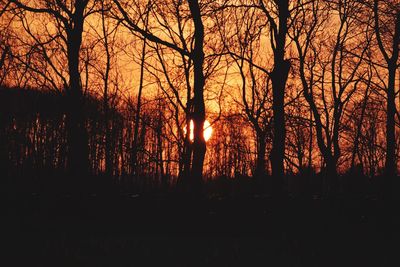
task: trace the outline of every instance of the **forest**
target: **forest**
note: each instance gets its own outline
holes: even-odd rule
[[[63,180],[74,181],[72,186],[104,182],[138,192],[179,187],[184,191],[201,193],[205,184],[241,184],[254,183],[270,194],[340,194],[347,191],[390,196],[397,183],[396,174],[399,166],[400,80],[399,76],[400,3],[395,0],[312,0],[280,1],[226,0],[213,1],[153,0],[80,0],[70,1],[48,0],[33,1],[2,0],[0,7],[1,25],[0,54],[0,98],[1,172],[10,184],[35,189]]]
[[[400,266],[398,254],[400,215],[397,203],[400,195],[399,163],[400,157],[400,0],[0,0],[0,195],[5,198],[1,221],[4,261],[16,266],[324,266]]]

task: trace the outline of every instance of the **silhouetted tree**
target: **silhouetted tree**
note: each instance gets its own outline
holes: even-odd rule
[[[362,159],[360,156],[359,150],[360,140],[362,133],[362,128],[365,123],[364,124],[366,110],[367,108],[368,102],[370,99],[371,89],[372,85],[371,85],[373,74],[372,76],[372,71],[371,66],[368,72],[368,76],[364,82],[365,84],[365,90],[359,105],[360,113],[359,118],[357,118],[356,127],[354,135],[354,143],[351,155],[351,159],[350,172],[354,172],[353,171],[355,167],[356,157],[358,157],[358,161],[361,165],[362,167]]]
[[[258,0],[194,1],[172,0],[164,1],[90,0],[57,1],[0,0],[0,84],[7,88],[0,90],[0,172],[13,177],[32,177],[31,185],[40,177],[50,177],[68,169],[70,176],[96,175],[108,177],[128,190],[144,191],[175,184],[178,179],[190,193],[200,193],[202,182],[219,177],[225,186],[230,187],[229,178],[238,178],[242,183],[247,176],[267,177],[272,167],[272,192],[277,196],[282,195],[285,181],[294,193],[321,177],[327,193],[335,193],[351,174],[374,176],[384,173],[385,192],[387,196],[398,166],[400,119],[396,72],[399,68],[399,4],[395,1],[363,0],[305,1]],[[213,135],[206,148],[203,131],[207,108],[207,120],[212,121]],[[192,120],[194,125],[194,138],[190,130]],[[316,177],[313,169],[323,172]]]
[[[363,75],[358,72],[369,45],[369,31],[357,26],[355,16],[356,12],[360,12],[359,7],[355,1],[344,3],[333,3],[327,8],[311,1],[309,10],[304,6],[300,9],[298,15],[300,19],[294,28],[292,38],[296,46],[299,59],[299,64],[298,68],[303,89],[303,95],[309,105],[314,117],[318,147],[323,156],[326,167],[325,172],[329,180],[328,191],[334,191],[337,185],[336,179],[337,173],[337,164],[341,155],[340,136],[342,129],[341,123],[346,106],[357,89]],[[332,48],[328,48],[323,40],[324,37],[318,34],[321,28],[328,19],[334,19],[328,15],[331,8],[338,13],[339,25],[334,39]],[[361,30],[366,40],[360,43],[356,42],[356,46],[351,47],[354,43],[354,36],[349,35],[352,26]],[[320,99],[316,98],[315,88],[320,89]],[[352,60],[355,56],[348,54],[351,48],[356,55],[357,60]],[[329,83],[325,80],[330,76]],[[324,55],[328,58],[323,59]]]
[[[20,1],[12,0],[11,2],[15,4],[18,8],[35,14],[45,14],[51,17],[53,21],[59,28],[61,40],[65,43],[68,65],[68,71],[69,79],[66,85],[66,96],[68,103],[66,113],[66,124],[68,143],[67,169],[72,177],[81,176],[87,174],[89,168],[88,157],[88,139],[83,110],[84,103],[82,86],[80,78],[79,60],[79,55],[82,42],[83,28],[85,20],[89,15],[95,12],[94,6],[97,1],[92,2],[92,6],[88,6],[89,0],[75,0],[70,6],[60,1],[44,1],[31,6]]]
[[[373,5],[374,23],[374,27],[377,44],[386,64],[386,70],[388,74],[387,79],[387,84],[385,89],[387,98],[386,109],[387,114],[386,127],[386,146],[385,181],[385,190],[387,194],[391,189],[391,183],[392,179],[396,174],[397,169],[396,158],[396,152],[395,122],[395,118],[397,111],[395,101],[396,94],[395,87],[396,71],[399,65],[398,61],[399,57],[400,41],[400,3],[397,1],[384,1],[374,0]]]
[[[288,33],[289,4],[289,0],[276,0],[274,2],[277,13],[277,18],[278,22],[274,19],[272,14],[267,8],[263,1],[260,1],[261,7],[268,20],[271,31],[270,41],[274,56],[274,66],[270,75],[272,81],[273,101],[272,105],[273,113],[273,144],[271,152],[271,160],[273,180],[273,189],[276,194],[280,194],[283,185],[284,165],[285,143],[286,136],[284,102],[286,84],[290,67],[290,61],[285,58],[287,31]]]
[[[135,21],[131,18],[125,9],[121,4],[120,1],[114,0],[114,1],[123,17],[124,20],[131,30],[139,33],[152,42],[155,42],[168,47],[183,55],[188,56],[193,60],[193,91],[194,95],[192,101],[193,112],[192,117],[194,124],[193,156],[191,170],[189,178],[191,179],[192,188],[199,188],[202,179],[202,175],[206,146],[203,135],[203,129],[205,118],[204,89],[205,81],[203,70],[204,58],[204,52],[203,48],[204,44],[204,28],[202,20],[202,16],[200,6],[198,1],[188,1],[189,10],[194,26],[193,40],[194,46],[190,52],[186,46],[182,48],[171,42],[166,41],[144,29],[139,27]]]
[[[271,136],[272,128],[272,110],[270,104],[272,101],[270,72],[260,59],[259,55],[261,47],[262,29],[263,23],[256,19],[260,14],[259,10],[252,8],[236,8],[229,11],[225,18],[229,16],[226,22],[221,25],[225,25],[225,29],[221,30],[226,52],[231,58],[234,63],[233,67],[239,70],[241,84],[239,94],[241,99],[235,102],[243,108],[244,114],[252,127],[256,135],[257,153],[257,159],[254,176],[258,178],[265,178],[266,170],[266,157],[267,139]]]

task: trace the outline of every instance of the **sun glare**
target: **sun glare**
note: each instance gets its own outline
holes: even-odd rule
[[[204,138],[206,142],[211,138],[213,130],[210,124],[207,120],[205,120],[203,130],[204,128],[203,132]],[[193,141],[194,139],[194,123],[192,119],[190,122],[190,140]],[[186,135],[186,125],[183,130]]]

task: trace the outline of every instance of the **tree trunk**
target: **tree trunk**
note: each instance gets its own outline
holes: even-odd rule
[[[265,158],[266,146],[265,135],[263,134],[258,134],[257,154],[257,160],[256,164],[255,177],[258,178],[264,178],[265,176],[266,159]]]
[[[192,53],[194,68],[194,98],[193,100],[194,110],[193,114],[194,128],[193,157],[191,173],[192,184],[194,192],[200,193],[201,191],[202,177],[204,161],[206,150],[206,145],[203,133],[203,130],[205,118],[205,107],[203,91],[204,91],[205,79],[203,72],[204,54],[203,48],[204,36],[204,28],[201,16],[199,1],[188,1],[195,28],[194,36],[195,40],[194,49]]]
[[[325,152],[327,153],[324,157],[326,165],[326,167],[324,177],[326,180],[326,185],[324,190],[326,195],[330,196],[336,193],[337,191],[338,184],[337,177],[337,158],[336,158],[331,154],[333,153]]]
[[[386,151],[385,174],[385,194],[388,195],[391,188],[392,179],[396,174],[396,163],[395,146],[396,142],[395,137],[395,115],[396,111],[395,100],[395,80],[396,64],[389,64],[389,79],[387,91],[387,110],[386,133]]]
[[[113,163],[111,149],[111,137],[109,121],[109,101],[108,84],[110,68],[111,68],[110,63],[111,57],[109,48],[108,35],[106,27],[105,18],[105,9],[103,1],[102,4],[102,10],[101,14],[102,20],[102,30],[104,41],[104,46],[106,54],[106,67],[104,77],[104,84],[103,105],[104,119],[103,123],[105,138],[105,143],[104,147],[105,151],[105,173],[107,177],[111,177],[113,174]]]
[[[9,51],[9,46],[6,46],[2,53],[1,57],[0,58],[0,72],[1,70],[2,69],[6,59],[7,54]]]
[[[83,23],[83,13],[84,7],[77,5],[74,18],[74,24],[72,29],[67,29],[67,36],[68,42],[67,47],[69,75],[69,87],[67,91],[67,105],[66,121],[68,154],[67,157],[67,168],[70,175],[75,178],[88,175],[89,169],[89,160],[88,139],[87,130],[85,126],[85,116],[83,108],[84,104],[84,100],[80,78],[79,67],[79,54],[82,41]]]
[[[190,126],[190,122],[191,120],[190,116],[187,116],[186,123],[186,131],[182,156],[182,170],[180,173],[180,179],[181,179],[183,183],[185,183],[184,179],[187,179],[188,176],[189,178],[191,166],[192,152],[192,144],[190,138],[190,133],[191,131]]]
[[[272,78],[273,94],[273,101],[272,105],[273,111],[273,145],[271,153],[271,161],[273,181],[273,190],[279,195],[282,191],[284,171],[284,160],[285,144],[286,130],[285,125],[284,102],[284,96],[285,88],[290,66],[289,62],[283,59],[283,55],[281,60],[275,59],[276,64],[274,69],[271,74]]]
[[[381,29],[379,23],[379,18],[378,14],[379,8],[379,1],[375,0],[373,8],[375,25],[374,27],[376,38],[379,48],[387,63],[388,75],[387,98],[387,109],[386,132],[386,151],[385,172],[383,193],[387,198],[391,197],[390,191],[392,186],[392,180],[396,174],[397,170],[396,162],[395,132],[395,116],[396,112],[395,97],[395,80],[397,63],[399,56],[400,32],[400,11],[395,13],[396,18],[394,22],[395,28],[392,43],[392,54],[390,57],[387,50],[386,50],[381,37]]]
[[[68,149],[67,164],[67,168],[71,176],[85,175],[88,174],[89,168],[88,153],[88,138],[86,129],[85,125],[85,120],[83,116],[83,97],[82,95],[75,86],[74,83],[71,83],[71,87],[67,95],[67,102],[68,104],[66,116],[67,142]]]
[[[274,68],[271,74],[273,97],[272,110],[273,108],[273,141],[271,153],[271,163],[273,180],[272,181],[273,193],[278,196],[282,194],[283,190],[284,162],[285,145],[286,133],[285,124],[284,103],[285,89],[290,67],[290,61],[284,59],[285,53],[285,44],[287,32],[287,20],[289,16],[289,11],[288,0],[283,1],[275,1],[278,7],[279,17],[279,33],[275,35],[276,41],[276,46],[274,52]]]
[[[363,101],[361,108],[361,112],[359,121],[357,125],[356,135],[355,137],[351,160],[350,172],[353,173],[354,171],[356,154],[357,155],[359,151],[359,145],[361,134],[362,127],[365,115],[365,113],[368,101],[368,97],[370,82],[368,82]],[[361,164],[361,160],[360,158],[360,162]]]
[[[135,122],[133,141],[131,154],[131,158],[132,172],[133,177],[137,178],[138,172],[138,158],[137,160],[139,141],[138,143],[139,133],[140,121],[141,105],[142,93],[143,89],[144,71],[145,57],[146,47],[147,43],[145,38],[143,41],[142,53],[140,71],[140,76],[136,107]]]
[[[313,141],[313,126],[312,122],[313,116],[311,108],[310,111],[310,119],[309,117],[310,122],[309,131],[310,131],[309,135],[310,137],[309,141],[308,162],[308,170],[311,171],[312,167],[312,159]]]
[[[164,175],[165,177],[164,171],[163,152],[163,148],[162,135],[163,129],[162,125],[163,121],[162,111],[165,105],[161,105],[161,101],[159,101],[159,106],[160,110],[159,111],[156,129],[157,150],[157,161],[156,159],[157,165],[157,171],[160,184],[162,188],[166,188],[164,186]]]

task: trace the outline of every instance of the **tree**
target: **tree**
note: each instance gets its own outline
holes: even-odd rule
[[[6,134],[4,130],[5,128],[5,114],[0,114],[0,173],[1,173],[5,174],[7,170],[7,164],[8,160],[6,142]],[[5,42],[3,39],[4,38],[3,34],[1,34],[0,38],[0,48],[1,52],[0,61],[0,72],[3,72],[3,67],[5,63],[7,55],[8,53],[9,55],[9,47]],[[9,6],[10,2],[3,3],[1,0],[0,5],[0,19],[6,11],[8,6]],[[2,85],[3,77],[7,75],[1,73],[0,80],[0,85]],[[3,32],[3,27],[1,27],[1,31]]]
[[[194,85],[193,110],[194,132],[193,154],[193,158],[191,174],[192,178],[194,181],[194,187],[197,188],[199,183],[201,183],[202,179],[203,168],[206,149],[206,145],[203,133],[205,118],[204,88],[205,84],[205,79],[203,71],[204,57],[204,53],[203,49],[204,43],[204,29],[199,1],[191,1],[188,2],[194,24],[194,46],[192,54],[194,69]]]
[[[372,73],[372,67],[370,66],[368,70],[368,75],[367,80],[362,82],[365,83],[365,90],[360,102],[359,105],[356,105],[356,112],[358,107],[359,110],[360,108],[360,114],[358,120],[357,122],[356,120],[356,127],[354,135],[354,143],[351,155],[351,159],[350,172],[354,172],[355,167],[356,157],[358,157],[358,161],[362,166],[362,159],[359,152],[360,140],[362,133],[362,129],[364,124],[366,109],[367,109],[368,101],[370,100],[371,88],[371,81],[373,76]]]
[[[278,14],[278,23],[274,20],[262,1],[261,2],[261,6],[269,21],[272,34],[271,39],[271,48],[273,49],[274,59],[274,67],[271,74],[273,97],[272,110],[273,108],[273,144],[271,154],[272,174],[274,178],[274,189],[278,195],[282,188],[283,184],[284,166],[285,141],[286,137],[284,102],[286,82],[287,82],[290,66],[290,61],[285,58],[285,50],[288,27],[289,9],[289,0],[276,0],[275,3]]]
[[[270,103],[272,102],[270,73],[260,57],[262,30],[264,23],[256,18],[260,15],[259,9],[249,8],[236,8],[228,11],[230,12],[221,18],[228,21],[220,22],[220,28],[225,24],[225,28],[220,30],[224,45],[225,53],[229,55],[234,64],[232,67],[239,70],[241,84],[239,91],[239,100],[235,101],[243,110],[244,115],[256,134],[256,154],[257,156],[254,176],[258,178],[265,178],[266,170],[266,156],[267,138],[271,136],[272,120],[272,112]],[[233,96],[234,99],[238,97]]]
[[[272,111],[273,115],[272,126],[273,131],[272,148],[270,154],[270,158],[272,170],[273,182],[273,188],[272,192],[278,196],[282,194],[283,186],[284,164],[286,133],[285,118],[285,97],[286,85],[291,65],[290,61],[286,57],[286,42],[289,26],[289,21],[291,9],[289,7],[289,0],[283,0],[265,1],[261,0],[259,1],[252,1],[226,2],[221,9],[232,8],[248,9],[248,8],[260,10],[266,22],[261,27],[262,29],[265,25],[267,29],[266,37],[269,42],[267,49],[270,48],[272,52],[273,60],[272,70],[268,72],[272,85]],[[258,16],[253,19],[259,19]]]
[[[341,122],[347,105],[363,79],[364,73],[359,71],[369,45],[370,39],[368,28],[364,29],[357,24],[356,12],[360,12],[359,5],[354,1],[344,3],[340,2],[335,2],[330,6],[324,7],[317,3],[309,2],[310,8],[303,6],[298,10],[298,21],[293,28],[291,37],[295,44],[298,56],[298,69],[304,97],[311,109],[315,122],[317,143],[326,165],[325,174],[328,179],[327,190],[331,193],[336,189],[337,164],[341,154],[340,136],[343,129]],[[338,25],[334,36],[330,37],[321,35],[321,29],[328,27],[325,23],[333,19],[335,15],[332,11],[337,12]],[[357,40],[356,36],[349,34],[351,30],[355,31],[357,27],[365,37],[364,41]],[[327,46],[328,39],[332,37],[332,47]],[[315,91],[320,89],[320,95]]]
[[[83,111],[84,99],[80,75],[79,65],[80,61],[79,55],[82,42],[83,28],[85,20],[89,15],[97,11],[95,8],[97,0],[89,6],[89,0],[76,0],[69,4],[57,0],[53,1],[45,0],[38,2],[33,5],[29,5],[21,1],[10,0],[19,9],[35,14],[41,14],[46,15],[52,18],[52,23],[57,26],[58,33],[53,38],[60,38],[65,46],[68,65],[68,73],[69,79],[65,85],[65,96],[67,99],[66,120],[66,124],[68,144],[67,169],[71,177],[83,176],[88,173],[88,139]]]
[[[395,96],[396,98],[395,87],[396,71],[399,65],[398,66],[400,39],[400,3],[397,1],[384,1],[374,0],[372,6],[374,17],[374,28],[377,44],[386,64],[386,70],[388,74],[387,79],[387,84],[385,89],[387,98],[386,107],[387,118],[386,119],[386,146],[385,181],[385,190],[387,194],[391,187],[391,182],[397,171],[396,156],[395,118],[397,111],[396,112]]]
[[[193,110],[192,117],[194,124],[193,158],[193,159],[189,178],[193,181],[191,183],[193,189],[198,190],[202,180],[202,176],[205,153],[206,153],[206,146],[203,134],[203,129],[205,118],[204,89],[205,83],[205,79],[203,71],[204,57],[204,53],[203,49],[204,43],[204,27],[202,19],[201,9],[198,1],[188,1],[190,15],[193,21],[194,27],[193,39],[194,45],[193,49],[190,52],[187,47],[181,47],[169,41],[167,41],[140,27],[133,18],[132,19],[119,0],[113,0],[122,16],[124,21],[131,31],[139,33],[149,41],[163,45],[183,55],[192,59],[193,63],[193,91],[194,95],[192,101]]]
[[[103,1],[101,3],[101,11],[102,31],[102,35],[104,42],[104,47],[106,54],[106,61],[105,72],[103,78],[104,83],[103,104],[104,119],[105,137],[105,172],[107,176],[112,176],[113,172],[113,168],[111,152],[111,137],[109,121],[109,100],[110,96],[109,91],[109,80],[111,65],[111,54],[110,50],[111,43],[110,45],[108,34],[109,36],[108,29],[106,23],[106,18],[105,16],[106,8]]]
[[[90,28],[88,31],[95,33],[94,40],[87,42],[87,46],[83,46],[82,48],[86,53],[84,64],[85,64],[85,76],[86,80],[85,85],[85,91],[88,90],[89,84],[89,78],[94,79],[94,77],[89,77],[89,67],[95,69],[103,83],[102,85],[103,89],[101,93],[102,95],[102,112],[104,139],[101,143],[102,143],[104,158],[104,171],[107,177],[113,176],[114,170],[112,142],[116,142],[113,139],[113,110],[110,110],[110,106],[114,106],[114,102],[116,94],[111,91],[113,70],[116,64],[115,60],[117,55],[116,48],[118,28],[119,24],[114,24],[109,12],[110,8],[110,1],[102,0],[99,5],[100,10],[98,15],[102,27],[98,27],[97,20],[87,21]],[[90,55],[98,53],[97,57]],[[95,83],[94,81],[91,84],[93,88]],[[100,47],[96,46],[100,43]]]
[[[177,150],[179,161],[179,173],[178,186],[183,189],[189,181],[187,177],[190,177],[192,160],[193,142],[190,135],[191,131],[188,131],[191,127],[193,108],[192,97],[193,93],[192,76],[193,61],[191,57],[186,56],[157,43],[149,43],[149,47],[154,55],[154,59],[157,63],[152,62],[146,65],[146,69],[151,75],[158,85],[158,87],[169,101],[174,114],[173,119],[174,125],[169,125],[173,128],[176,128],[176,134],[172,134],[178,146]],[[170,5],[160,6],[151,12],[160,22],[158,26],[161,31],[165,32],[166,37],[175,45],[182,47],[186,50],[192,49],[193,43],[193,30],[189,23],[191,22],[191,18],[187,16],[182,1],[173,1]],[[177,30],[171,31],[176,26]],[[180,112],[183,112],[183,120]]]
[[[0,52],[1,50],[0,59],[0,85],[1,85],[7,73],[6,74],[7,71],[5,67],[6,63],[7,55],[11,54],[10,47],[10,46],[8,42],[10,38],[10,34],[7,30],[7,29],[9,25],[9,21],[13,19],[8,19],[9,11],[8,13],[8,8],[10,4],[10,1],[0,1],[0,18],[2,18],[3,17],[4,24],[2,23],[0,24],[0,28],[2,33],[0,35]],[[7,17],[7,19],[4,19],[4,17]]]

